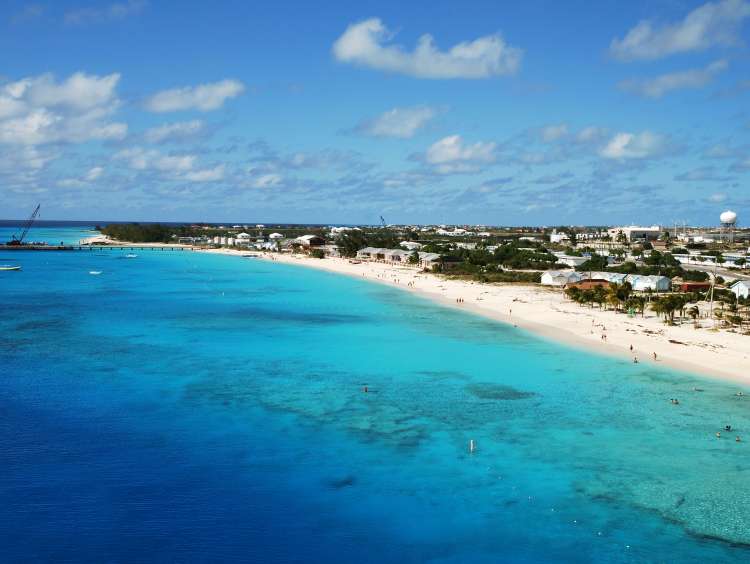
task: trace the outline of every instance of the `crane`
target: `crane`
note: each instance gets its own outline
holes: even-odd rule
[[[8,242],[7,245],[14,246],[18,246],[23,245],[23,242],[31,227],[39,214],[40,208],[40,204],[38,204],[31,215],[26,221],[22,227],[21,233],[19,237],[19,235],[13,235],[11,241]]]

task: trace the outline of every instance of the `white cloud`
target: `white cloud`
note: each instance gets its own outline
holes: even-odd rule
[[[281,175],[274,173],[270,173],[261,175],[254,179],[251,184],[253,188],[271,188],[280,185],[284,179]]]
[[[424,156],[424,160],[429,164],[434,166],[438,173],[445,174],[467,172],[474,172],[479,170],[481,164],[493,163],[496,159],[496,144],[492,142],[477,142],[473,144],[465,144],[460,135],[451,135],[436,142],[429,147]]]
[[[739,30],[744,19],[750,16],[750,4],[744,0],[722,0],[707,3],[690,12],[683,20],[672,24],[657,25],[647,20],[642,21],[629,31],[623,39],[613,39],[610,45],[610,52],[616,58],[623,61],[659,59],[674,54],[705,50],[714,46],[729,46],[739,43]]]
[[[360,133],[375,137],[391,137],[403,139],[411,138],[430,121],[437,115],[437,111],[433,108],[422,106],[417,107],[395,108],[387,111],[372,119],[363,122],[355,129]]]
[[[693,69],[660,75],[651,79],[635,80],[630,80],[620,83],[621,88],[639,95],[652,98],[659,98],[670,91],[680,89],[695,89],[703,87],[712,81],[715,76],[728,68],[728,63],[724,60],[718,60],[701,69]]]
[[[225,166],[221,164],[213,168],[193,171],[189,172],[184,175],[184,179],[194,182],[208,182],[217,181],[223,179],[225,170]]]
[[[564,137],[568,134],[568,128],[567,124],[554,124],[556,125],[551,125],[541,128],[541,134],[542,140],[547,143],[556,141]]]
[[[97,166],[92,168],[84,175],[84,179],[89,182],[92,182],[100,178],[104,172],[104,168],[100,166]]]
[[[82,188],[87,186],[101,177],[104,172],[104,167],[98,166],[90,169],[83,175],[79,177],[67,178],[59,180],[57,184],[62,187],[69,188]]]
[[[414,51],[406,51],[399,45],[385,45],[395,35],[387,29],[379,18],[370,18],[349,26],[333,45],[333,54],[339,61],[376,69],[403,74],[419,78],[440,79],[450,79],[455,78],[474,79],[513,74],[519,68],[523,50],[507,45],[499,34],[481,37],[475,40],[460,43],[452,47],[447,51],[440,51],[435,47],[433,38],[430,34],[421,35]]]
[[[225,164],[220,164],[210,168],[196,169],[197,156],[192,154],[164,154],[154,149],[144,149],[139,146],[119,151],[113,158],[117,160],[126,162],[128,167],[134,170],[147,173],[149,172],[156,173],[161,179],[170,181],[211,182],[222,180],[225,174]]]
[[[127,124],[108,121],[119,105],[115,90],[121,76],[116,73],[102,77],[78,72],[61,82],[56,82],[52,74],[45,74],[5,84],[0,89],[0,143],[19,145],[36,145],[58,142],[82,142],[94,139],[122,139],[127,133]]]
[[[615,134],[606,145],[601,149],[600,154],[604,158],[621,160],[636,159],[643,159],[657,156],[664,153],[667,148],[666,140],[663,136],[648,131],[644,131],[640,133],[625,133],[623,132]]]
[[[135,148],[125,149],[115,154],[113,158],[127,161],[130,168],[137,170],[156,170],[164,172],[182,172],[191,170],[196,160],[196,156],[188,154],[184,155],[164,155],[158,151],[154,150],[147,150],[137,147]]]
[[[145,106],[149,111],[160,113],[196,109],[204,112],[220,108],[226,100],[237,96],[245,90],[244,84],[236,80],[227,79],[214,83],[203,84],[193,87],[185,87],[166,90],[159,92],[147,99]]]
[[[205,129],[205,123],[200,120],[191,120],[191,121],[166,124],[148,129],[144,134],[145,140],[151,143],[179,142],[191,139],[201,134]]]
[[[71,25],[83,25],[123,19],[130,16],[136,15],[142,11],[148,4],[145,0],[128,0],[124,2],[117,2],[97,8],[84,8],[68,11],[64,16],[64,23]]]

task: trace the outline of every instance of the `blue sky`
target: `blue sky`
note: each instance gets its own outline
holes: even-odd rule
[[[381,214],[393,223],[579,224],[670,223],[715,224],[722,209],[736,209],[742,221],[750,212],[750,1],[683,2],[676,0],[641,2],[418,2],[149,2],[144,0],[25,2],[4,0],[0,10],[0,150],[0,218],[23,217],[39,201],[48,219],[375,223]]]

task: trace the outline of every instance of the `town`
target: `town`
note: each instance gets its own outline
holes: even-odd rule
[[[353,263],[373,262],[434,273],[445,277],[485,283],[517,283],[537,285],[564,292],[566,297],[581,304],[641,315],[647,307],[663,316],[666,323],[690,321],[698,328],[701,320],[707,320],[706,327],[745,331],[750,327],[750,274],[748,269],[750,230],[737,228],[737,213],[725,211],[716,227],[663,226],[557,227],[508,227],[440,225],[433,226],[380,224],[373,226],[320,226],[251,224],[201,225],[111,224],[100,228],[106,239],[94,240],[95,245],[114,241],[175,243],[201,248],[303,255],[320,259],[345,259]]]

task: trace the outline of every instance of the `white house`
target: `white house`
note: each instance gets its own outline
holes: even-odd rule
[[[558,232],[555,228],[550,235],[550,243],[560,243],[571,240],[568,234],[563,232]]]
[[[744,280],[739,280],[733,284],[730,288],[733,293],[739,298],[746,298],[750,297],[750,281]]]
[[[274,232],[269,235],[269,239],[272,240],[276,240],[284,238],[284,235]]]
[[[583,272],[583,279],[592,279],[605,280],[611,283],[623,284],[626,281],[627,275],[622,273],[593,271],[591,272]]]
[[[325,244],[325,239],[317,235],[302,235],[304,236],[297,237],[294,242],[306,247],[317,246],[321,246]]]
[[[583,277],[580,273],[573,271],[545,271],[541,277],[541,284],[551,286],[564,286],[567,284],[580,281]]]
[[[409,260],[414,251],[409,251],[401,249],[394,249],[366,247],[357,252],[357,259],[364,260],[380,261],[410,265]],[[418,252],[419,262],[419,266],[430,269],[434,265],[440,263],[440,254],[434,253]]]
[[[644,291],[648,290],[655,291],[669,291],[671,288],[671,281],[670,277],[651,275],[626,275],[625,281],[629,282],[634,290],[639,291]]]
[[[647,227],[641,226],[632,226],[628,226],[613,228],[608,230],[608,235],[614,240],[616,240],[620,234],[624,235],[628,242],[631,242],[639,240],[657,240],[663,229],[657,225]]]
[[[417,242],[409,241],[402,241],[399,243],[402,248],[412,251],[414,250],[418,250],[422,248],[422,244],[421,244]]]
[[[566,255],[565,253],[553,253],[556,257],[558,263],[562,263],[574,268],[582,264],[587,261],[591,257]]]

